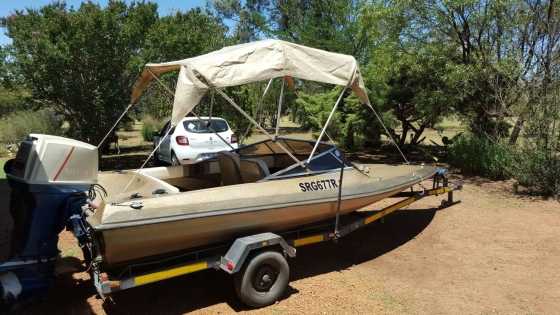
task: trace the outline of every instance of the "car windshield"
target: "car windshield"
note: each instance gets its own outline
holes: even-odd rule
[[[228,130],[228,125],[224,120],[220,119],[212,119],[210,120],[204,119],[200,120],[187,120],[183,122],[185,128],[188,132],[199,133],[204,133],[223,132]]]

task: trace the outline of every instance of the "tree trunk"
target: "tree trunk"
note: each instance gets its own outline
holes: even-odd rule
[[[525,112],[523,112],[517,119],[512,131],[510,135],[509,144],[511,145],[515,145],[522,129],[525,122]]]

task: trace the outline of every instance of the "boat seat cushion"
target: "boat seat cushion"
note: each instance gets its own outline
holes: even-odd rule
[[[218,160],[220,165],[222,181],[221,180],[222,185],[234,185],[244,183],[251,183],[262,179],[269,175],[269,170],[265,162],[259,159],[249,158],[240,158],[239,154],[227,151],[223,151],[217,153]]]
[[[264,178],[269,175],[270,175],[269,170],[265,162],[259,159],[247,158],[242,158],[240,161],[240,167],[241,175],[243,183],[250,183],[258,181]]]
[[[221,175],[221,183],[223,186],[241,184],[242,180],[240,168],[240,159],[238,154],[227,151],[222,151],[217,153],[217,156],[220,167]]]

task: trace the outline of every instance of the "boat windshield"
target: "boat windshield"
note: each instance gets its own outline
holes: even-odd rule
[[[242,158],[257,158],[263,160],[269,166],[270,174],[266,179],[272,179],[302,175],[306,175],[340,169],[341,166],[348,167],[351,165],[343,161],[342,152],[333,145],[326,143],[320,143],[314,156],[306,167],[296,163],[285,151],[280,148],[279,143],[287,149],[300,161],[306,162],[314,146],[314,142],[305,140],[282,138],[277,138],[276,141],[270,140],[261,141],[238,149],[237,152]]]

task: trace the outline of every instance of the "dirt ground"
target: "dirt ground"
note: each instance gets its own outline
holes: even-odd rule
[[[98,299],[86,273],[65,273],[60,276],[45,300],[18,310],[25,314],[158,314],[255,312],[268,314],[299,313],[465,314],[556,314],[560,308],[560,274],[558,268],[560,261],[560,204],[556,201],[511,195],[511,182],[491,182],[476,178],[466,180],[464,190],[457,195],[463,202],[443,210],[436,210],[441,198],[437,197],[423,199],[410,208],[394,213],[384,221],[354,233],[338,243],[325,243],[299,249],[298,256],[290,262],[292,276],[289,291],[284,299],[274,305],[258,310],[248,310],[237,302],[231,280],[225,273],[209,270],[122,292],[114,297],[113,301]],[[80,252],[70,234],[62,233],[60,245],[65,262],[76,262]]]

